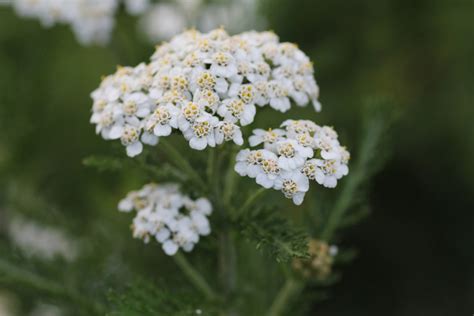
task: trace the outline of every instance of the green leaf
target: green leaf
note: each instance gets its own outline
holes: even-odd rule
[[[74,306],[78,315],[103,315],[103,306],[99,304],[95,297],[89,296],[89,293],[85,293],[71,286],[67,282],[55,280],[46,276],[40,272],[37,266],[31,266],[33,261],[20,264],[17,259],[11,258],[0,258],[0,285],[5,288],[12,289],[24,294],[27,293],[36,297],[42,297],[54,300],[70,306]],[[50,268],[60,261],[48,263]],[[44,267],[46,265],[40,264]]]
[[[83,164],[88,167],[92,167],[96,168],[100,171],[116,171],[121,169],[126,165],[129,163],[125,160],[127,159],[105,156],[90,156],[84,159],[83,160]]]
[[[392,103],[382,98],[374,98],[368,101],[364,113],[364,124],[362,133],[360,139],[360,143],[355,154],[356,158],[354,162],[350,164],[350,175],[343,182],[342,190],[330,212],[320,236],[324,240],[331,241],[338,229],[341,228],[341,223],[344,227],[352,223],[356,223],[366,215],[364,211],[355,214],[353,218],[350,217],[344,224],[343,221],[348,214],[348,212],[363,203],[366,197],[365,194],[367,184],[383,165],[387,158],[387,144],[391,129],[398,116],[396,109]]]
[[[237,223],[242,233],[247,239],[255,244],[257,249],[266,251],[272,255],[279,262],[284,262],[288,261],[292,258],[308,258],[308,235],[302,230],[294,227],[284,218],[280,216],[273,209],[256,209],[247,212],[239,218]]]
[[[197,300],[195,295],[191,292],[187,293],[183,292],[175,292],[171,293],[166,289],[175,287],[166,285],[161,283],[157,284],[143,280],[138,280],[128,287],[122,294],[114,291],[109,294],[109,302],[111,303],[113,311],[107,314],[109,316],[120,316],[124,315],[131,316],[188,316],[195,315],[212,316],[216,315],[213,307],[205,305]]]
[[[121,158],[110,156],[90,156],[83,160],[84,166],[93,167],[101,171],[118,171],[124,168],[135,169],[140,171],[151,177],[156,181],[168,181],[172,180],[181,182],[185,181],[186,177],[183,172],[170,165],[169,163],[161,163],[158,168],[155,164],[146,162],[146,157],[141,157],[137,159]]]

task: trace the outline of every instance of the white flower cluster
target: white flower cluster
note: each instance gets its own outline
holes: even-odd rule
[[[77,257],[79,250],[77,243],[66,235],[64,232],[55,228],[42,225],[33,221],[25,219],[21,217],[14,217],[8,224],[8,228],[9,236],[14,244],[27,255],[47,259],[52,259],[56,257],[61,257],[69,261],[73,261]]]
[[[12,4],[17,14],[21,16],[39,19],[45,27],[50,27],[57,23],[70,24],[79,42],[83,44],[104,44],[109,41],[110,36],[115,23],[114,16],[122,0],[16,0],[12,0]],[[133,15],[142,13],[149,7],[149,0],[123,0],[128,13]]]
[[[140,19],[140,25],[141,29],[152,43],[163,40],[167,40],[173,36],[192,26],[196,26],[201,31],[209,31],[223,25],[226,29],[232,33],[239,33],[251,27],[259,29],[264,29],[266,24],[265,17],[258,13],[259,0],[208,1],[200,0],[171,0],[173,1],[161,2],[152,5]]]
[[[173,130],[179,130],[189,142],[191,149],[202,150],[208,146],[213,147],[226,141],[232,141],[241,146],[243,142],[240,126],[252,124],[256,113],[256,107],[269,106],[284,113],[290,109],[292,100],[300,107],[312,102],[317,111],[321,110],[318,98],[319,90],[313,75],[313,67],[308,57],[292,43],[279,43],[277,35],[270,32],[248,32],[230,37],[223,29],[217,29],[205,34],[192,30],[187,31],[158,47],[149,64],[142,63],[136,67],[122,67],[116,73],[105,78],[98,89],[91,94],[94,102],[91,122],[96,124],[96,131],[106,139],[120,139],[131,157],[142,152],[142,142],[153,146],[158,142],[158,138],[170,135]]]
[[[261,129],[254,130],[249,142],[252,147],[263,144],[263,149],[252,150],[248,149],[241,150],[236,157],[235,171],[241,175],[255,178],[257,183],[265,188],[281,190],[287,198],[291,198],[296,205],[300,205],[303,201],[305,193],[309,190],[309,181],[314,180],[325,187],[332,188],[337,185],[337,180],[348,174],[348,162],[350,158],[349,152],[339,144],[337,133],[331,127],[318,125],[311,121],[305,120],[286,120],[281,126],[286,129],[270,129],[266,131]]]
[[[133,237],[142,239],[147,244],[153,236],[161,244],[164,251],[167,255],[174,255],[180,247],[185,251],[190,252],[199,240],[200,236],[210,235],[211,228],[207,217],[212,213],[212,204],[205,198],[201,198],[194,200],[180,192],[178,186],[173,184],[148,184],[138,191],[132,191],[118,205],[119,210],[125,212],[130,212],[134,209],[137,213],[132,223]]]

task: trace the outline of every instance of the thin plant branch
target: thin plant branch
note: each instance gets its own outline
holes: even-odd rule
[[[198,289],[205,295],[207,299],[212,300],[216,300],[218,296],[216,293],[207,282],[203,276],[190,264],[186,258],[181,252],[177,252],[173,257],[174,260],[184,273],[197,289]]]
[[[0,260],[0,280],[7,279],[14,280],[14,284],[17,286],[21,285],[22,287],[29,288],[55,298],[60,298],[71,303],[76,307],[82,307],[93,315],[104,315],[105,311],[104,307],[91,299],[84,296],[74,289],[66,287],[62,284],[50,280],[14,265],[4,260]]]
[[[170,158],[173,163],[174,163],[185,172],[186,172],[191,179],[193,181],[201,188],[205,188],[206,184],[201,177],[195,170],[187,160],[183,158],[183,156],[174,146],[170,144],[165,140],[160,140],[160,146],[157,147],[162,146],[166,155]]]
[[[254,193],[253,194],[249,196],[242,206],[242,207],[237,210],[236,215],[237,216],[244,214],[252,205],[268,191],[269,190],[262,187],[261,186],[258,190],[254,191]]]
[[[295,297],[298,293],[302,291],[304,286],[304,282],[295,279],[291,277],[288,277],[285,283],[280,290],[274,300],[266,316],[281,316],[291,299]]]

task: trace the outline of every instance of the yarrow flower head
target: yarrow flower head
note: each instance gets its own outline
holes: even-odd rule
[[[309,278],[315,278],[321,280],[326,279],[330,274],[332,270],[334,259],[338,252],[338,247],[333,245],[331,246],[323,241],[315,239],[311,239],[309,242],[309,249],[308,249],[310,257],[308,260],[300,259],[294,259],[292,263],[293,269],[300,273],[302,277]]]
[[[199,242],[200,236],[205,236],[210,234],[211,230],[208,217],[212,212],[212,204],[205,198],[201,198],[194,200],[180,192],[178,185],[172,184],[148,184],[138,191],[132,191],[119,203],[118,207],[120,211],[126,212],[137,211],[132,226],[133,236],[143,240],[146,244],[153,238],[158,242],[162,244],[162,248],[167,255],[174,255],[180,248],[188,252],[194,248],[195,244]]]
[[[64,232],[56,228],[42,225],[38,223],[22,217],[14,216],[8,224],[8,231],[11,241],[27,256],[39,257],[45,259],[53,259],[58,256],[63,258],[68,261],[72,261],[76,259],[80,250],[79,245]]]
[[[281,125],[282,129],[270,129],[266,131],[259,129],[254,130],[249,142],[252,147],[262,145],[262,149],[251,150],[247,149],[241,150],[236,157],[235,171],[241,175],[256,179],[257,183],[265,188],[271,188],[282,191],[285,197],[292,199],[296,205],[300,205],[303,201],[305,193],[309,190],[309,182],[313,180],[322,185],[329,188],[335,187],[339,179],[348,174],[348,163],[351,155],[345,148],[339,144],[337,133],[329,126],[320,126],[309,120],[287,120]]]
[[[57,23],[66,24],[70,24],[79,42],[83,44],[104,44],[108,42],[115,23],[114,16],[120,4],[123,2],[128,13],[134,15],[143,13],[149,6],[149,0],[79,0],[12,0],[11,2],[16,12],[21,16],[35,18],[39,19],[45,27],[50,27]]]
[[[318,99],[319,90],[313,75],[313,67],[308,57],[292,43],[279,43],[277,35],[270,32],[248,32],[230,37],[222,28],[204,34],[194,30],[190,30],[172,38],[170,42],[158,46],[149,63],[136,66],[119,68],[115,74],[105,77],[99,88],[92,93],[94,103],[91,121],[104,139],[121,139],[123,145],[127,147],[127,155],[132,156],[140,154],[143,148],[142,144],[155,145],[160,137],[165,137],[174,132],[181,133],[193,149],[200,150],[229,141],[241,146],[243,142],[240,128],[253,122],[258,108],[268,106],[283,113],[290,109],[292,101],[301,107],[312,101],[316,110],[320,110]],[[298,145],[295,161],[288,161],[289,165],[299,163],[307,157],[309,151]]]

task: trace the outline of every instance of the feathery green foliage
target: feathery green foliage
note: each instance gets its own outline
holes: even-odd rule
[[[254,243],[257,249],[264,251],[271,255],[278,262],[286,262],[293,258],[308,258],[308,242],[309,236],[301,229],[295,228],[284,218],[273,209],[263,208],[256,208],[245,213],[239,220],[237,224],[241,232],[250,242]]]
[[[168,316],[191,316],[200,315],[213,316],[217,315],[215,307],[199,300],[193,292],[184,292],[178,289],[174,290],[168,290],[173,287],[169,284],[141,280],[137,280],[124,291],[119,293],[113,290],[109,295],[109,300],[112,312],[105,314],[111,316],[141,316],[145,315]]]

